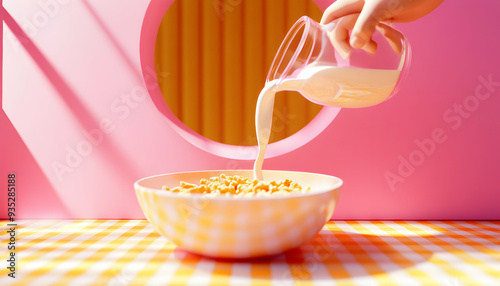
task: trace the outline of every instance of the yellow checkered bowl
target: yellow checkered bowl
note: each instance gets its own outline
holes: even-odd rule
[[[203,177],[207,179],[223,174],[244,176],[253,179],[253,172],[249,170],[220,170],[218,171],[205,171],[165,174],[145,178],[135,182],[134,186],[142,209],[147,219],[163,236],[184,249],[195,253],[213,257],[236,258],[247,258],[274,255],[298,246],[307,241],[317,234],[332,215],[338,200],[343,181],[336,177],[312,173],[284,171],[263,171],[265,181],[290,179],[298,183],[303,187],[312,187],[308,193],[265,197],[207,197],[200,194],[179,194],[162,190],[162,186],[175,187],[181,181],[198,184]]]

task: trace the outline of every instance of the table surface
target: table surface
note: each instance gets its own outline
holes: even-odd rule
[[[309,242],[284,254],[264,259],[236,261],[211,259],[185,252],[158,234],[146,220],[30,220],[16,222],[16,267],[15,278],[8,277],[9,270],[2,266],[0,270],[0,285],[206,285],[420,285],[500,285],[500,221],[331,221]],[[0,259],[5,263],[10,251],[7,247],[9,241],[7,221],[1,221]]]

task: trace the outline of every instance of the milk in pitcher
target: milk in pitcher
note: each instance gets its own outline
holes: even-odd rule
[[[264,156],[270,137],[271,131],[274,102],[276,92],[288,90],[300,92],[304,97],[317,104],[351,108],[357,108],[375,105],[382,102],[388,98],[393,90],[399,78],[400,71],[396,70],[366,69],[361,68],[329,66],[318,63],[313,63],[300,70],[295,71],[291,78],[269,81],[264,87],[259,95],[256,110],[255,120],[258,144],[258,155],[254,165],[254,178],[263,181],[262,170]]]

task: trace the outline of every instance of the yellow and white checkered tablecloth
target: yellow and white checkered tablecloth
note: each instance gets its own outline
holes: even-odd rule
[[[264,259],[235,261],[210,259],[185,252],[159,235],[146,220],[109,220],[31,221],[16,222],[16,261],[15,278],[8,277],[10,270],[5,267],[11,251],[7,248],[9,241],[7,221],[1,221],[1,233],[0,258],[4,266],[0,270],[0,285],[185,285],[417,285],[500,285],[500,221],[331,221],[309,242],[282,255]]]

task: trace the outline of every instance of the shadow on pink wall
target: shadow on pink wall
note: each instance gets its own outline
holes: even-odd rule
[[[29,180],[37,182],[38,188],[36,192],[31,192],[31,196],[35,197],[34,199],[46,200],[47,199],[53,201],[53,207],[49,210],[42,204],[32,205],[32,211],[37,212],[44,212],[49,217],[65,217],[70,215],[65,206],[55,192],[53,187],[47,178],[29,150],[21,138],[13,125],[3,110],[3,57],[0,66],[0,129],[2,132],[2,140],[0,140],[0,169],[0,173],[3,177],[7,177],[7,174],[14,173],[18,178],[22,178],[20,182],[17,186],[18,190],[23,190],[23,182]],[[0,20],[6,23],[12,23],[12,19],[2,6],[0,13]],[[8,214],[3,209],[7,204],[7,197],[3,195],[0,199],[2,208],[2,219]],[[23,178],[18,174],[12,171],[21,169],[21,165],[26,172],[30,174],[30,178]],[[3,54],[3,24],[0,27],[0,54]],[[15,160],[10,160],[13,164],[8,165],[3,162],[8,162],[6,157],[13,153]],[[8,146],[16,146],[16,150],[11,150]],[[0,6],[3,2],[0,0]],[[19,209],[19,200],[17,204]]]
[[[2,140],[0,140],[0,147],[1,153],[0,162],[6,162],[4,156],[9,156],[6,154],[13,154],[16,160],[10,160],[8,165],[2,163],[0,167],[0,171],[2,178],[6,178],[7,174],[14,173],[18,180],[16,186],[18,192],[29,192],[32,200],[41,202],[44,201],[51,201],[51,207],[48,209],[43,203],[30,205],[30,213],[43,213],[45,217],[31,217],[32,219],[45,218],[72,217],[70,213],[55,191],[55,189],[47,178],[30,151],[3,110],[0,112],[0,128],[2,131]],[[1,199],[2,219],[6,218],[7,212],[3,210],[7,204],[7,197],[2,195]],[[36,182],[37,190],[26,190],[25,186],[27,181]],[[17,210],[21,212],[22,204],[22,200],[16,200]],[[23,174],[16,173],[15,170],[23,169]],[[9,146],[16,145],[15,151],[10,149]],[[24,174],[30,174],[29,177],[22,176]],[[5,144],[7,139],[10,144]],[[16,197],[19,198],[19,193]]]
[[[19,41],[54,87],[67,106],[85,129],[90,129],[96,126],[99,126],[99,122],[91,115],[79,99],[77,95],[58,72],[54,68],[47,59],[40,51],[22,29],[4,8],[2,7],[4,18],[4,22],[15,35]],[[116,146],[108,140],[104,140],[102,146],[103,154],[109,161],[111,166],[120,166],[124,173],[131,175],[136,173],[132,166],[117,150]],[[126,58],[125,54],[120,49],[117,43],[111,38],[118,50]],[[105,28],[94,13],[92,13],[100,25]],[[125,62],[131,62],[128,58]],[[108,31],[106,34],[111,37]],[[85,6],[91,10],[90,6]]]
[[[2,137],[7,138],[9,142],[2,140],[0,146],[2,157],[2,162],[9,162],[8,166],[4,163],[0,168],[2,175],[6,175],[14,170],[23,170],[23,174],[29,174],[29,178],[18,179],[19,184],[29,180],[37,184],[37,191],[29,190],[30,195],[39,196],[42,200],[51,202],[51,209],[56,211],[47,210],[46,206],[42,205],[34,206],[30,204],[29,213],[44,213],[43,217],[37,216],[36,218],[72,217],[71,212],[66,208],[62,199],[48,179],[41,167],[36,161],[34,154],[30,151],[6,113],[3,104],[0,118],[0,128],[2,132]],[[71,113],[78,121],[84,130],[90,130],[100,125],[98,121],[89,111],[80,100],[79,97],[66,81],[62,75],[58,72],[16,21],[2,5],[1,10],[1,19],[6,25],[46,77]],[[125,177],[139,178],[138,173],[131,163],[119,152],[117,146],[110,140],[103,140],[99,147],[100,155],[104,157],[109,167],[117,170]],[[138,78],[141,77],[140,72],[134,69],[130,59],[126,55],[88,3],[84,1],[85,6],[113,43],[115,48]],[[3,196],[0,200],[4,201],[0,208],[3,210],[7,204]],[[3,24],[2,27],[2,51],[3,55]],[[10,146],[16,146],[15,150],[10,150]],[[6,211],[2,211],[2,218],[6,215]],[[23,185],[19,185],[19,191],[23,189]],[[49,138],[38,138],[42,140],[49,140]],[[2,89],[2,101],[4,95]],[[22,176],[17,173],[17,177]]]

